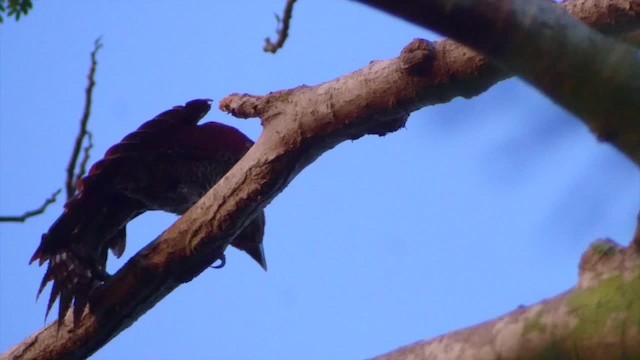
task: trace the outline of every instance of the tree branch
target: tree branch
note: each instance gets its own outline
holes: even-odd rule
[[[84,315],[77,329],[71,330],[70,313],[58,334],[56,322],[7,352],[2,358],[27,359],[85,358],[129,326],[177,287],[195,277],[221,256],[229,242],[254,215],[280,193],[297,174],[325,152],[343,141],[356,139],[367,134],[383,135],[401,128],[411,112],[428,105],[446,102],[457,96],[472,97],[509,75],[478,54],[450,40],[433,43],[417,39],[407,46],[397,59],[373,62],[363,69],[332,81],[312,87],[302,86],[294,89],[275,92],[265,96],[232,95],[222,101],[220,108],[239,117],[261,117],[264,127],[262,135],[241,161],[227,174],[191,209],[157,239],[140,251],[106,283],[98,289],[90,304],[91,312]]]
[[[89,82],[85,92],[86,97],[84,111],[80,123],[80,130],[76,138],[67,171],[67,176],[65,186],[67,196],[67,200],[75,194],[76,184],[83,177],[86,172],[86,168],[90,157],[90,151],[93,147],[92,134],[87,130],[87,126],[90,115],[93,89],[95,85],[94,77],[97,64],[96,56],[98,51],[102,46],[102,44],[99,37],[94,44],[94,49],[91,54],[91,65],[88,77]],[[49,205],[55,202],[61,190],[60,188],[48,198],[39,208],[26,212],[20,216],[0,216],[0,222],[24,222],[30,218],[44,213]],[[75,171],[80,153],[82,144],[86,137],[87,143],[83,150],[83,156],[76,174]]]
[[[409,1],[383,0],[357,0],[362,3],[372,6],[421,26],[441,32],[486,54],[491,58],[531,83],[557,102],[583,120],[600,140],[609,142],[640,165],[640,83],[640,64],[638,60],[638,49],[600,34],[569,15],[559,6],[547,0],[479,0],[471,2],[463,0],[431,0]],[[640,0],[619,1],[627,6],[627,13],[634,14],[637,26],[640,15]]]
[[[522,307],[500,318],[466,329],[454,332],[431,340],[416,343],[376,358],[376,360],[419,360],[494,359],[507,360],[530,359],[578,359],[582,360],[619,359],[640,359],[640,324],[630,319],[640,319],[640,253],[632,247],[624,249],[609,240],[601,240],[593,243],[581,260],[579,286],[554,298],[529,307]]]
[[[86,165],[89,158],[89,153],[92,146],[92,141],[91,134],[88,132],[87,127],[90,116],[92,104],[93,90],[95,86],[95,75],[97,64],[97,54],[103,45],[100,37],[94,41],[94,49],[91,53],[91,64],[88,76],[88,84],[85,90],[85,104],[83,114],[80,121],[80,128],[74,144],[69,163],[66,170],[67,174],[65,185],[67,199],[69,199],[75,194],[77,181],[84,176],[86,169]],[[78,161],[85,137],[88,137],[88,144],[84,150],[84,157],[81,161],[80,168],[76,171]]]
[[[45,199],[44,203],[38,208],[30,211],[26,211],[23,215],[19,216],[0,216],[0,222],[24,222],[30,218],[41,214],[45,212],[48,206],[54,203],[57,199],[57,197],[61,191],[61,189],[56,190],[49,198]]]
[[[323,153],[345,140],[358,138],[367,134],[382,134],[402,128],[409,114],[408,108],[413,102],[415,93],[406,86],[418,80],[412,73],[410,64],[405,64],[405,57],[374,63],[362,70],[334,81],[313,87],[304,87],[272,93],[264,97],[232,95],[220,105],[227,111],[243,117],[258,115],[263,119],[264,131],[254,146],[204,197],[156,240],[140,251],[119,270],[114,276],[96,291],[90,302],[91,311],[83,316],[78,327],[74,331],[70,315],[58,331],[56,322],[8,352],[5,356],[12,359],[75,359],[86,358],[127,327],[179,285],[194,278],[221,256],[228,243],[257,212],[265,207],[303,169]],[[424,51],[424,57],[432,55]]]
[[[75,174],[74,183],[74,189],[80,179],[86,174],[88,162],[90,158],[90,152],[93,147],[93,136],[91,132],[85,129],[86,140],[86,144],[83,150],[83,156],[80,162],[77,173]]]
[[[273,44],[268,36],[265,40],[265,45],[263,49],[265,52],[269,52],[274,54],[281,48],[282,48],[288,36],[292,15],[294,4],[296,0],[287,0],[283,14],[282,20],[276,13],[276,18],[278,26],[276,30],[278,35],[278,40]]]

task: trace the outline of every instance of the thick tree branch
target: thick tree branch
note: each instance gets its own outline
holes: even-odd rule
[[[99,290],[90,302],[91,312],[86,314],[75,331],[71,329],[72,321],[65,321],[58,335],[56,322],[4,355],[13,359],[32,359],[85,358],[127,327],[180,284],[190,281],[220,257],[229,242],[256,213],[267,205],[300,171],[323,153],[345,140],[358,138],[367,134],[382,134],[402,128],[413,106],[416,91],[406,86],[420,78],[414,71],[415,58],[402,56],[398,59],[377,62],[360,71],[328,83],[272,93],[263,97],[234,95],[222,102],[223,109],[244,117],[258,115],[263,119],[264,131],[256,143],[239,163],[227,174],[195,205],[158,239],[140,251]],[[426,50],[418,53],[427,58],[432,55]]]
[[[571,359],[590,360],[613,359],[640,359],[640,296],[640,253],[633,247],[624,249],[609,240],[596,241],[583,256],[580,266],[580,279],[577,287],[563,294],[529,307],[521,307],[513,312],[494,320],[430,340],[417,343],[376,358],[378,360],[440,360],[475,359],[496,360],[543,359]]]
[[[293,10],[294,5],[296,0],[287,0],[283,14],[282,19],[276,13],[276,18],[278,26],[277,32],[278,37],[275,43],[272,43],[270,38],[268,36],[265,40],[265,45],[263,49],[265,52],[269,52],[275,54],[278,50],[282,48],[288,36]]]
[[[611,143],[640,165],[640,65],[638,58],[638,49],[603,35],[570,16],[562,8],[547,0],[479,0],[471,2],[463,0],[433,0],[407,1],[385,0],[357,0],[414,23],[440,32],[476,49],[528,81],[561,105],[583,120],[600,139]],[[640,0],[627,0],[627,13],[634,13],[637,20],[640,13]]]
[[[75,194],[77,181],[84,176],[92,145],[92,141],[91,134],[88,132],[87,127],[91,112],[93,94],[93,90],[95,86],[95,74],[97,66],[97,54],[103,45],[100,37],[94,41],[94,48],[91,54],[91,64],[88,76],[88,84],[85,90],[85,102],[83,114],[80,121],[80,128],[73,146],[70,160],[66,170],[67,173],[65,185],[67,199],[69,199]],[[80,166],[78,169],[78,161],[85,138],[88,138],[88,143],[84,149],[84,158],[80,161]]]
[[[191,280],[221,256],[228,243],[253,216],[283,190],[296,175],[323,153],[345,140],[358,138],[367,134],[383,135],[402,127],[411,112],[428,105],[446,102],[457,96],[472,97],[509,75],[483,57],[465,47],[448,40],[433,44],[426,41],[416,40],[408,45],[397,59],[373,62],[361,70],[330,82],[311,87],[305,86],[272,93],[266,96],[233,95],[222,101],[221,108],[239,117],[261,117],[265,129],[254,146],[238,164],[201,200],[160,237],[139,252],[103,286],[91,300],[91,312],[84,315],[76,331],[70,329],[72,321],[66,320],[58,335],[55,323],[8,351],[3,358],[28,359],[84,358],[90,355],[131,324],[179,285]]]
[[[61,189],[56,190],[49,198],[45,199],[44,203],[38,208],[30,211],[26,211],[23,215],[17,216],[0,216],[0,222],[24,222],[30,218],[41,214],[45,212],[48,206],[52,204],[56,201],[57,197],[61,191]]]

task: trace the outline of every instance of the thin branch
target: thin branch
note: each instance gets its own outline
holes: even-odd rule
[[[273,44],[268,36],[265,40],[265,45],[263,49],[265,52],[269,52],[275,54],[278,50],[282,48],[288,36],[292,15],[294,4],[296,0],[287,0],[284,11],[282,19],[276,14],[275,16],[277,21],[278,27],[276,30],[278,35],[278,40]]]
[[[252,148],[203,198],[157,239],[141,250],[91,296],[90,311],[83,316],[74,330],[73,321],[65,320],[60,327],[55,323],[6,353],[6,359],[78,359],[87,358],[107,342],[129,326],[177,287],[191,280],[220,258],[231,240],[242,230],[243,226],[280,193],[295,176],[324,152],[349,139],[356,139],[367,134],[382,134],[400,129],[408,117],[405,105],[415,94],[410,91],[403,91],[401,100],[389,99],[389,88],[404,90],[414,76],[408,73],[402,60],[395,59],[387,62],[376,62],[357,73],[314,87],[304,87],[272,93],[263,97],[230,96],[222,105],[227,111],[244,116],[252,115],[241,111],[245,102],[248,108],[258,111],[264,123],[264,131]],[[362,93],[363,86],[370,93],[368,97],[353,95]]]
[[[74,180],[74,187],[78,182],[86,173],[87,165],[90,158],[90,152],[93,147],[93,136],[90,131],[86,130],[86,145],[83,150],[83,157],[82,159]]]
[[[90,139],[90,145],[85,148],[85,157],[82,161],[80,168],[76,173],[77,164],[85,137],[90,136],[88,135],[87,126],[90,116],[92,104],[93,91],[95,84],[95,75],[97,64],[97,54],[103,45],[100,37],[94,41],[94,49],[91,53],[91,64],[88,76],[88,84],[85,91],[85,102],[84,111],[80,123],[80,128],[74,144],[69,163],[66,170],[67,174],[65,185],[67,199],[69,199],[75,194],[77,182],[84,174],[89,155],[88,149],[92,146]]]
[[[48,198],[45,201],[39,208],[29,211],[25,212],[22,216],[0,216],[0,222],[24,222],[30,218],[44,213],[48,206],[54,203],[57,199],[57,197],[60,193],[62,189],[58,189]]]
[[[96,54],[102,46],[101,39],[97,38],[94,44],[94,49],[91,54],[91,65],[88,77],[89,82],[85,92],[86,98],[84,112],[80,122],[80,130],[77,136],[72,154],[67,170],[67,177],[65,186],[68,199],[74,195],[77,182],[84,176],[90,156],[90,152],[93,146],[92,134],[87,130],[87,126],[90,116],[93,91],[95,84],[94,80],[97,63]],[[0,216],[0,222],[24,222],[30,218],[44,213],[49,205],[55,202],[62,189],[59,189],[49,197],[45,201],[39,208],[26,212],[20,216]],[[83,151],[83,155],[77,172],[74,175],[81,149]],[[86,139],[87,145],[82,149],[80,148]]]

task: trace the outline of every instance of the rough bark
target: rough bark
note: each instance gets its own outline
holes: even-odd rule
[[[567,359],[593,360],[640,359],[640,250],[634,246],[623,248],[607,239],[594,242],[582,258],[580,265],[580,279],[576,287],[558,296],[529,307],[521,307],[498,319],[427,341],[417,343],[376,358],[378,360],[472,360]]]
[[[99,290],[91,302],[91,311],[85,314],[76,330],[72,330],[70,319],[57,332],[57,323],[52,324],[2,355],[1,359],[79,359],[89,356],[130,325],[178,286],[191,280],[221,256],[229,242],[255,214],[277,196],[297,174],[321,155],[344,140],[353,140],[368,134],[384,135],[403,127],[410,113],[425,106],[446,102],[457,96],[473,97],[510,75],[480,55],[450,40],[433,43],[417,39],[406,47],[398,58],[374,62],[359,71],[317,86],[305,86],[272,93],[265,96],[233,95],[222,101],[220,108],[239,117],[260,117],[264,126],[263,133],[250,151],[208,194],[157,239],[140,251],[107,282]]]
[[[599,139],[611,143],[640,166],[640,122],[637,117],[640,112],[640,65],[637,48],[591,29],[551,1],[543,0],[418,0],[407,1],[387,0],[357,0],[426,28],[440,32],[485,54],[501,66],[526,80],[583,121]],[[628,0],[620,3],[636,20],[636,28],[640,10],[640,0]],[[570,10],[579,8],[576,0]]]

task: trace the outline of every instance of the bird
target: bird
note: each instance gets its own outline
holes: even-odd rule
[[[75,194],[64,205],[63,212],[42,236],[41,241],[30,260],[30,265],[37,260],[40,266],[49,262],[38,291],[38,298],[48,283],[53,282],[45,316],[49,314],[55,302],[59,297],[58,319],[61,324],[72,303],[74,324],[78,322],[87,306],[92,291],[109,278],[106,267],[109,248],[116,257],[121,257],[125,251],[127,223],[146,211],[159,210],[179,215],[184,214],[240,160],[253,144],[252,140],[236,128],[217,122],[198,123],[209,111],[213,101],[209,99],[196,99],[161,113],[145,123],[107,150],[104,157],[91,166],[86,176],[78,181]],[[265,215],[262,209],[229,244],[245,252],[266,271],[267,267],[262,243],[265,225]]]

